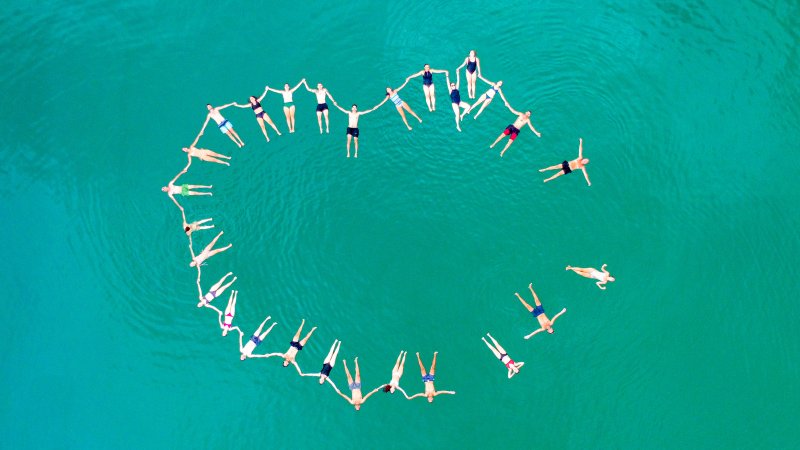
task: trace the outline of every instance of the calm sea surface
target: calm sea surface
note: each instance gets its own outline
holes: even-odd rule
[[[7,307],[6,336],[0,344],[0,432],[4,448],[707,448],[797,448],[800,410],[797,253],[799,248],[800,3],[787,1],[705,2],[295,2],[291,3],[122,1],[32,2],[12,0],[1,11],[0,211],[3,225],[0,279]],[[276,359],[239,361],[236,337],[221,338],[213,310],[195,308],[197,294],[179,211],[160,190],[184,165],[183,152],[203,124],[206,103],[223,104],[306,78],[325,85],[341,105],[370,108],[424,64],[454,73],[470,49],[477,49],[484,77],[504,81],[503,90],[514,109],[530,110],[541,139],[525,128],[503,159],[487,147],[514,118],[496,99],[476,121],[469,115],[457,133],[443,76],[436,74],[437,111],[428,113],[418,77],[400,95],[424,120],[409,133],[391,103],[362,118],[359,159],[345,159],[345,114],[331,111],[331,134],[318,134],[312,93],[296,91],[296,134],[288,134],[279,95],[269,94],[262,103],[283,134],[266,143],[249,108],[223,111],[247,144],[240,150],[211,124],[199,145],[233,157],[231,168],[196,161],[180,182],[213,185],[213,197],[180,198],[190,221],[213,216],[217,229],[194,235],[198,252],[221,229],[232,249],[209,260],[201,275],[204,289],[230,270],[238,276],[236,323],[250,334],[267,314],[279,323],[259,349],[284,352],[301,319],[318,329],[297,359],[304,371],[317,372],[334,338],[344,341],[331,378],[347,392],[342,361],[358,356],[365,390],[387,382],[398,351],[410,352],[401,384],[410,394],[423,390],[414,352],[420,352],[426,365],[437,350],[436,388],[458,391],[432,403],[377,392],[358,413],[328,387],[283,368]],[[521,339],[537,325],[514,297],[533,283],[549,315],[567,307],[551,335]],[[539,169],[575,157],[582,136],[592,187],[577,173],[543,185]],[[479,338],[490,331],[524,368],[512,380]],[[564,269],[565,265],[600,267],[604,262],[617,280],[605,290]],[[224,309],[227,293],[213,304]]]

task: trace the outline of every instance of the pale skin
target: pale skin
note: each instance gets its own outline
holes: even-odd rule
[[[335,364],[336,358],[338,354],[341,344],[341,340],[340,342],[337,338],[332,345],[323,363],[324,368],[326,364],[331,366],[331,370]],[[319,374],[319,384],[322,385],[328,377],[321,372]]]
[[[323,87],[322,83],[318,83],[317,89],[312,89],[308,87],[307,82],[305,86],[309,92],[315,93],[318,105],[326,104],[326,97],[330,98],[333,103],[335,103],[334,99],[327,89]],[[320,131],[322,134],[322,118],[324,114],[326,126],[326,132],[329,133],[329,111],[330,110],[326,109],[322,111],[317,111],[318,122]]]
[[[425,388],[424,392],[412,395],[408,400],[418,397],[427,397],[429,403],[433,402],[434,396],[445,394],[455,395],[456,391],[437,391],[434,385],[434,381],[424,381]],[[431,364],[430,372],[426,372],[425,367],[421,360],[418,351],[416,354],[420,368],[422,377],[426,377],[426,375],[434,376],[435,374],[436,357],[439,352],[434,352],[433,360]]]
[[[360,373],[357,356],[354,360],[355,368],[355,382],[353,379],[349,371],[346,360],[343,360],[344,367],[346,374],[348,385],[351,389],[351,398],[343,394],[334,386],[337,393],[349,403],[354,406],[355,410],[360,410],[362,404],[364,404],[368,398],[382,388],[380,387],[374,389],[365,396],[362,396],[360,384],[361,384]]]
[[[384,104],[388,99],[388,97],[374,107],[365,111],[358,111],[356,104],[352,106],[350,111],[346,110],[333,101],[334,106],[344,113],[348,115],[348,127],[358,129],[358,121],[359,117],[374,111]],[[351,140],[354,141],[355,147],[355,152],[354,157],[358,158],[358,137],[351,135],[348,131],[346,146],[348,159],[350,156],[350,148]]]
[[[524,365],[524,362],[514,362],[513,364],[507,365],[502,361],[503,355],[508,356],[504,348],[487,332],[487,336],[491,339],[492,343],[491,345],[485,338],[481,338],[484,342],[489,348],[496,357],[507,367],[508,371],[508,379],[519,373],[519,369]]]
[[[217,241],[222,235],[225,232],[220,232],[204,249],[201,253],[196,256],[195,257],[190,264],[190,267],[200,266],[209,258],[217,254],[225,251],[232,247],[232,243],[227,246],[215,249],[213,248]]]
[[[454,103],[451,96],[451,103],[453,111],[454,111],[456,127],[459,132],[461,132],[460,123],[464,116],[469,113],[471,109],[469,104],[463,101],[463,100],[458,103]],[[447,82],[450,89],[450,94],[452,95],[454,91],[458,90],[460,83],[459,76],[457,72],[457,79],[456,83],[451,83],[448,75]],[[460,108],[464,109],[463,113],[461,113]]]
[[[194,222],[190,224],[184,223],[184,231],[187,236],[189,236],[194,232],[200,230],[211,229],[215,227],[213,224],[205,225],[213,219],[211,218],[207,218],[202,220]]]
[[[210,185],[195,185],[187,184],[188,191],[187,196],[197,196],[206,195],[210,196],[214,194],[210,192],[198,192],[193,190],[198,189],[210,189],[214,186]],[[172,197],[174,195],[183,195],[182,185],[175,185],[171,183],[167,186],[161,188],[162,192],[165,192]]]
[[[470,50],[468,57],[466,57],[464,61],[456,70],[459,71],[469,63],[476,63],[476,71],[470,73],[467,69],[466,76],[468,88],[468,94],[470,99],[475,99],[476,81],[478,76],[480,76],[481,71],[479,58],[477,58],[475,50]]]
[[[291,363],[295,362],[298,350],[295,346],[290,346],[289,348],[282,356],[284,359],[283,366],[286,367]],[[303,339],[299,341],[300,347],[305,346],[308,340],[317,328],[318,327],[313,327],[309,332]],[[305,321],[303,318],[300,326],[295,334],[292,339],[292,342],[297,342],[300,337]]]
[[[225,311],[222,326],[221,324],[222,332],[222,336],[226,336],[232,327],[232,323],[235,313],[236,302],[238,295],[238,291],[232,291],[227,305]]]
[[[270,125],[279,136],[282,135],[268,114],[264,111],[262,105],[253,110],[260,128],[268,143],[270,140],[265,126],[265,122]],[[262,101],[269,89],[267,86],[261,96],[257,98],[254,96],[250,96],[248,100],[249,103],[245,105],[241,105],[237,103],[233,105],[240,108],[251,108]]]
[[[388,383],[390,393],[394,393],[399,387],[399,383],[403,373],[407,352],[401,351],[397,358],[395,365],[393,366],[391,379],[389,385]]]
[[[209,304],[215,299],[217,298],[237,280],[237,277],[234,276],[229,282],[226,282],[227,278],[232,275],[232,272],[228,272],[216,283],[210,287],[208,293],[206,293],[204,297],[200,297],[199,302],[197,305],[199,307]]]
[[[302,79],[295,87],[291,88],[288,83],[284,85],[284,90],[278,90],[267,87],[268,91],[274,92],[284,96],[284,105],[283,109],[286,119],[288,128],[290,133],[294,133],[295,129],[295,108],[294,103],[287,107],[286,104],[291,103],[292,98],[291,94],[293,94],[300,86],[305,84],[307,86],[306,80]]]
[[[226,156],[207,149],[202,149],[194,147],[183,147],[183,151],[187,153],[191,157],[196,157],[202,161],[211,162],[222,164],[230,166],[229,162],[224,161],[223,159],[232,159],[228,156]]]
[[[579,154],[577,158],[568,162],[570,170],[574,171],[580,169],[585,177],[588,186],[592,186],[585,166],[589,163],[589,159],[583,158],[582,151],[582,138],[579,138]],[[556,174],[544,180],[545,183],[566,174],[562,165],[563,164],[558,164],[539,170],[541,173],[549,170],[559,170]]]
[[[235,106],[235,103],[230,103],[216,108],[209,104],[207,104],[207,108],[209,112],[207,116],[202,129],[204,129],[209,121],[213,117],[217,117],[216,122],[222,117],[219,111],[231,106]],[[239,136],[232,127],[224,132],[240,149],[245,145]]]
[[[401,117],[408,130],[413,130],[408,123],[404,110],[407,111],[417,119],[422,124],[422,119],[410,108],[406,102],[401,100],[401,105],[395,105],[397,110]],[[406,86],[409,80],[407,79],[405,83],[396,89],[392,89],[391,87],[386,87],[387,98],[397,93]]]
[[[527,125],[539,138],[541,135],[533,126],[530,120],[531,112],[529,111],[522,113],[513,109],[508,102],[504,100],[505,104],[511,113],[517,115],[517,118],[513,124],[513,127],[521,131],[523,125]],[[492,148],[501,140],[505,137],[510,135],[503,131],[489,148]],[[509,141],[501,152],[500,154],[501,158],[515,140],[509,137]]]
[[[550,334],[554,334],[554,330],[552,327],[557,318],[566,312],[566,307],[564,309],[554,316],[552,320],[548,318],[546,314],[544,313],[539,314],[536,318],[540,324],[540,328],[526,336],[525,339],[528,339],[539,332],[546,331]],[[529,312],[532,312],[534,308],[530,305],[521,297],[519,293],[515,293],[518,299]],[[537,295],[533,289],[532,284],[529,284],[529,288],[533,296],[535,305],[540,308],[541,303],[539,300]]]
[[[565,270],[571,270],[580,275],[587,278],[598,280],[595,284],[602,290],[606,290],[605,283],[616,281],[615,280],[606,269],[607,264],[603,264],[600,270],[590,267],[586,268],[566,266]]]
[[[427,85],[423,83],[423,91],[425,96],[426,102],[430,112],[435,111],[436,104],[434,84]],[[422,70],[409,76],[406,81],[421,76],[427,72],[431,74],[439,73],[448,74],[448,71],[445,70],[433,69],[427,64],[425,64]]]
[[[241,349],[241,353],[240,360],[244,360],[250,357],[262,357],[265,355],[252,355],[253,350],[256,348],[257,344],[251,338],[247,342]],[[265,338],[277,323],[273,323],[267,330],[262,333],[262,330],[266,323],[272,316],[267,316],[267,318],[261,323],[259,327],[253,335],[255,337],[258,339],[259,343],[265,339]]]
[[[471,110],[473,110],[480,105],[481,106],[477,113],[473,117],[473,119],[477,119],[477,118],[483,111],[492,101],[494,95],[499,94],[505,103],[508,103],[504,96],[501,87],[504,81],[499,81],[495,83],[488,80],[479,75],[480,79],[485,82],[491,86],[489,90],[485,93],[481,95],[475,103],[471,106]],[[495,88],[497,92],[495,93]]]

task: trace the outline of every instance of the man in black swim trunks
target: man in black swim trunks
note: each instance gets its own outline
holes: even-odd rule
[[[544,180],[545,183],[556,178],[570,173],[574,170],[580,169],[583,173],[589,187],[592,186],[587,172],[585,166],[589,163],[589,159],[582,157],[582,138],[579,138],[579,153],[578,158],[568,161],[564,161],[559,165],[555,165],[539,170],[541,173],[550,170],[559,170],[559,172],[549,178]]]
[[[348,111],[339,106],[335,101],[333,103],[339,110],[348,115],[347,140],[347,157],[350,158],[350,144],[353,139],[355,143],[355,158],[358,158],[358,139],[359,135],[358,122],[359,116],[367,114],[377,109],[387,101],[389,97],[385,97],[384,100],[374,107],[366,111],[359,112],[356,104],[353,104],[350,111]]]
[[[327,89],[319,82],[316,89],[310,89],[306,84],[306,89],[316,95],[317,105],[316,110],[320,132],[322,135],[322,124],[321,124],[323,113],[326,121],[326,130],[329,134],[329,117],[328,106],[326,102],[326,97],[329,97],[335,103],[334,99]]]

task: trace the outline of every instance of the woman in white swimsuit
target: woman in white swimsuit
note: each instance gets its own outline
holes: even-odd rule
[[[584,277],[598,280],[596,283],[597,287],[603,290],[607,289],[604,285],[608,282],[613,282],[615,280],[606,269],[607,264],[602,264],[600,271],[594,268],[586,268],[566,266],[565,270],[571,270]]]
[[[282,95],[284,103],[283,110],[286,117],[288,127],[290,133],[294,133],[295,129],[295,106],[293,102],[293,93],[303,84],[307,85],[305,78],[304,77],[294,88],[290,88],[289,83],[285,84],[283,90],[278,90],[270,88],[267,88],[268,90]]]

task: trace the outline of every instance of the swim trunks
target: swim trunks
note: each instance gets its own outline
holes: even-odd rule
[[[422,381],[425,382],[432,382],[435,380],[435,376],[431,374],[427,374],[422,377]]]
[[[534,317],[537,317],[545,312],[542,306],[537,304],[531,312]]]
[[[349,385],[350,390],[354,390],[362,388],[361,387],[361,383],[359,382],[355,382],[350,384]]]
[[[260,344],[261,343],[261,339],[257,336],[255,336],[255,335],[251,337],[251,340],[256,346]]]
[[[317,112],[321,112],[325,110],[328,110],[328,106],[327,103],[317,104],[316,110]]]
[[[326,363],[324,363],[322,370],[321,369],[320,374],[328,377],[332,369],[332,367],[330,364]]]
[[[221,123],[219,124],[219,128],[222,133],[226,133],[231,130],[233,129],[231,122],[226,119]]]
[[[300,343],[296,341],[292,341],[291,343],[290,341],[290,346],[296,348],[298,351],[303,349],[303,347]]]
[[[349,127],[348,126],[346,135],[351,135],[356,138],[360,137],[359,136],[359,129],[357,128],[353,128]]]
[[[568,174],[572,172],[569,162],[565,160],[565,161],[562,162],[562,171],[563,169],[564,174]]]
[[[189,189],[189,185],[187,184],[183,184],[181,187],[181,195],[184,196],[189,196],[190,194]]]
[[[515,140],[518,135],[520,131],[520,130],[516,128],[513,124],[512,124],[507,127],[506,128],[503,134],[506,135],[510,135],[510,140]]]

